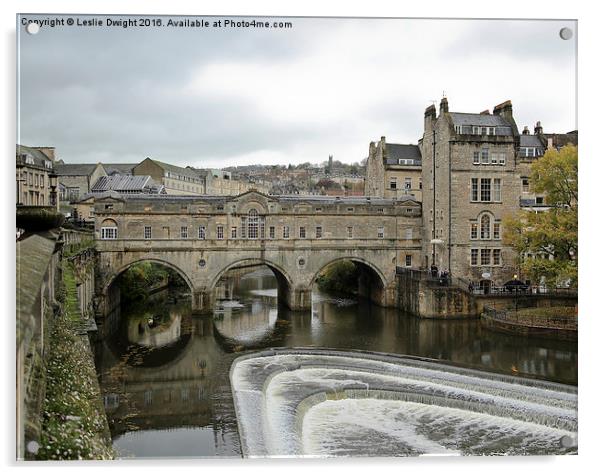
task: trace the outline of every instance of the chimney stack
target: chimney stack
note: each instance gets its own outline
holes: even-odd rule
[[[425,114],[425,118],[430,117],[433,119],[437,118],[436,117],[436,108],[434,104],[432,104],[426,108],[425,111],[424,116]]]
[[[514,129],[515,129],[515,134],[518,134],[518,130],[516,130],[516,126],[514,122],[513,115],[512,104],[510,100],[504,102],[495,106],[493,112],[494,115],[500,116],[507,121],[512,124]]]
[[[490,115],[490,113],[489,109],[487,109],[481,112],[480,111],[480,115]]]
[[[530,132],[528,126],[524,126],[524,129],[522,133],[524,135],[530,135]]]
[[[32,147],[34,148],[46,155],[50,160],[54,162],[55,160],[55,147],[42,146],[40,147]]]
[[[446,97],[444,97],[441,99],[440,106],[440,114],[449,112],[449,110],[448,101]]]
[[[534,128],[534,134],[539,135],[539,134],[543,134],[543,128],[540,121],[537,121],[537,122]]]
[[[436,119],[436,108],[434,104],[432,104],[426,108],[424,114],[424,128],[425,134],[427,131],[431,131],[433,127],[433,123]]]

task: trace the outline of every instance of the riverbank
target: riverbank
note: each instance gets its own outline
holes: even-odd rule
[[[45,381],[46,385],[41,436],[36,456],[38,460],[112,459],[115,457],[95,369],[93,355],[86,332],[81,331],[82,317],[79,307],[74,269],[70,263],[62,261],[62,281],[63,289],[60,296],[63,301],[61,310],[54,320],[49,338],[49,350],[47,355]]]
[[[481,320],[486,327],[496,331],[519,334],[528,336],[545,337],[573,341],[577,341],[578,331],[578,321],[575,307],[550,307],[530,308],[514,310],[510,309],[501,310],[490,307],[485,307],[481,316]]]

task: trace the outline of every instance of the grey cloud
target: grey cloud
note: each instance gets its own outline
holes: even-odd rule
[[[236,30],[224,31],[120,29],[44,29],[37,36],[21,35],[21,140],[27,145],[56,145],[58,155],[68,161],[132,161],[151,156],[182,165],[202,163],[206,160],[224,161],[263,150],[276,151],[286,157],[307,147],[307,155],[316,155],[315,150],[324,150],[314,160],[323,161],[329,153],[346,150],[344,160],[357,162],[365,156],[369,142],[385,134],[389,140],[416,143],[422,133],[423,112],[430,99],[439,99],[439,90],[435,97],[423,85],[425,78],[441,73],[441,89],[445,88],[446,72],[425,69],[415,56],[401,54],[393,34],[389,44],[374,44],[371,33],[383,25],[377,21],[314,19],[292,19],[296,27],[290,32]],[[399,94],[394,98],[383,95],[351,116],[342,114],[326,124],[283,123],[260,116],[251,103],[239,98],[185,95],[184,90],[199,67],[219,62],[256,62],[278,64],[304,58],[310,49],[319,47],[324,38],[333,36],[341,25],[354,25],[368,52],[396,48],[387,65],[398,74]],[[531,29],[520,27],[510,33],[498,22],[494,24],[469,23],[458,37],[442,38],[449,42],[442,52],[460,62],[465,54],[463,46],[469,44],[471,58],[493,54],[510,55],[526,65],[535,60],[553,65],[572,60],[571,51],[557,49],[545,40],[553,29],[536,24]],[[565,119],[556,108],[529,102],[525,84],[536,79],[527,75],[523,81],[509,82],[507,91],[493,90],[487,108],[506,98],[521,101],[526,109],[515,108],[515,113],[555,126]],[[362,85],[376,95],[391,78],[378,75],[382,64],[374,63],[369,84]],[[442,51],[425,49],[421,54],[430,61],[438,59]],[[469,80],[464,91],[456,91],[459,100],[472,94]],[[342,41],[340,55],[353,58],[355,52],[346,50]],[[424,30],[430,35],[437,35],[436,22]],[[364,63],[350,68],[350,74],[360,74]],[[308,71],[307,75],[321,75],[322,71]],[[360,95],[366,92],[359,88],[352,93]],[[470,71],[465,71],[467,79],[473,81]],[[238,80],[245,86],[245,77]]]

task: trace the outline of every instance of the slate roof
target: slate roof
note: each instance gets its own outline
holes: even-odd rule
[[[560,148],[570,143],[576,146],[578,145],[578,131],[571,131],[571,132],[563,134],[562,133],[558,134],[558,133],[543,134],[547,143],[548,138],[552,138],[555,147]]]
[[[463,125],[486,126],[498,126],[511,127],[511,124],[509,123],[499,115],[484,114],[468,113],[451,112],[449,114],[454,125]]]
[[[116,173],[129,175],[133,175],[133,168],[139,164],[135,163],[126,163],[104,164],[103,165],[107,173],[107,174],[111,175]]]
[[[91,164],[55,164],[55,170],[58,176],[88,176],[92,174],[98,164],[93,163]]]
[[[399,159],[411,159],[421,161],[421,155],[419,147],[417,145],[407,144],[402,144],[386,143],[386,151],[387,159],[386,164],[397,164]]]
[[[398,199],[390,199],[360,196],[344,196],[310,195],[272,195],[271,197],[281,202],[303,202],[329,204],[337,204],[335,203],[362,205],[362,204],[383,205],[388,205],[403,201],[411,201],[416,202],[415,198],[411,196],[403,196]]]
[[[19,161],[21,155],[28,155],[32,157],[34,161],[34,165],[40,167],[47,168],[44,162],[50,162],[56,170],[56,164],[53,164],[52,160],[45,154],[41,151],[27,146],[16,144],[16,152],[17,160]]]
[[[520,137],[520,146],[523,147],[533,147],[544,148],[544,145],[540,139],[539,136],[535,135],[531,135],[521,134]]]
[[[110,176],[102,176],[93,184],[91,191],[95,193],[111,190],[118,191],[124,191],[128,192],[135,191],[143,192],[147,188],[154,184],[150,176],[114,175]]]
[[[209,175],[210,174],[210,170],[204,169],[199,169],[189,166],[187,168],[195,173],[197,177],[202,178],[203,178]]]
[[[403,196],[398,199],[388,199],[362,196],[342,197],[319,195],[266,195],[269,199],[283,203],[287,203],[304,202],[320,204],[334,204],[336,203],[362,205],[360,204],[387,205],[398,203],[404,201],[411,201],[417,203],[416,199],[410,196]],[[137,194],[120,195],[120,198],[125,201],[144,201],[155,200],[163,202],[206,202],[210,201],[220,203],[225,203],[239,197],[236,196],[196,195],[159,195]],[[243,194],[252,193],[253,192],[247,192]]]

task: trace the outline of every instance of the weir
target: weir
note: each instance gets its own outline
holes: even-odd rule
[[[367,455],[378,449],[373,455],[388,456],[451,453],[465,455],[499,454],[534,455],[576,453],[576,445],[565,442],[576,440],[577,422],[577,388],[554,383],[508,376],[449,365],[419,358],[351,351],[303,349],[265,351],[240,357],[232,364],[230,376],[243,452],[247,457],[286,456]]]

